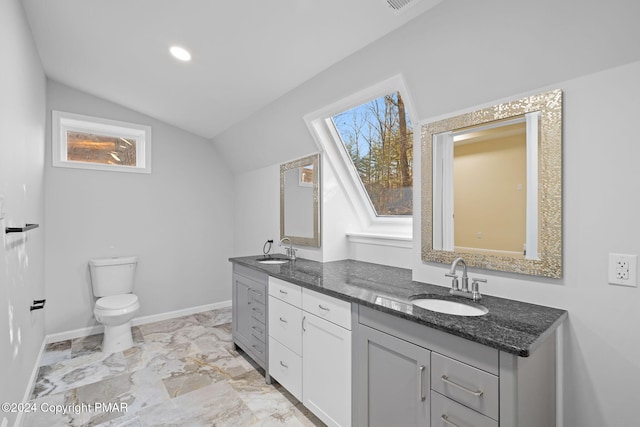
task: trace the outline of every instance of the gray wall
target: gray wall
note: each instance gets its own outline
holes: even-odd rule
[[[236,186],[243,192],[236,196],[236,234],[242,236],[236,254],[259,253],[262,241],[277,230],[277,189],[265,189],[266,183],[277,185],[277,164],[318,151],[302,117],[401,72],[419,116],[414,123],[493,101],[551,88],[565,89],[564,164],[564,279],[554,280],[478,270],[473,273],[489,279],[485,293],[569,309],[570,319],[562,329],[561,353],[565,356],[560,373],[562,396],[561,408],[565,427],[634,425],[637,421],[634,385],[640,381],[640,339],[635,327],[640,323],[640,290],[607,285],[607,253],[612,252],[640,254],[637,187],[640,178],[635,120],[639,112],[640,28],[635,22],[640,13],[640,2],[629,0],[601,3],[595,2],[542,0],[537,2],[450,0],[328,69],[248,119],[213,140],[236,174]],[[443,284],[445,266],[422,263],[419,256],[420,238],[415,231],[412,266],[415,279]],[[323,233],[341,234],[354,225],[326,219],[337,215],[324,203]],[[250,212],[276,212],[258,223]],[[392,250],[380,245],[376,255],[381,258]],[[335,194],[343,191],[338,185],[330,190]],[[421,219],[417,211],[414,221]]]
[[[45,76],[23,12],[21,3],[17,0],[0,1],[0,50],[3,56],[0,72],[0,195],[4,195],[6,216],[0,223],[0,402],[20,402],[28,392],[27,388],[44,338],[45,310],[29,312],[29,307],[34,299],[44,298],[45,291],[44,274],[44,236],[46,228],[44,222],[44,185],[43,178],[45,119]],[[41,228],[30,231],[26,234],[4,234],[5,226],[20,226],[27,222],[41,224]],[[2,412],[0,416],[0,425],[4,425],[5,419],[12,425],[16,414]]]
[[[139,316],[147,316],[230,300],[231,269],[227,259],[232,255],[233,237],[233,176],[209,141],[125,108],[49,80],[47,86],[47,144],[45,172],[46,179],[47,245],[46,273],[47,277],[47,334],[58,333],[92,326],[96,324],[93,314],[94,301],[88,271],[88,259],[96,257],[137,255],[139,259],[134,288],[141,305]],[[51,109],[152,126],[152,174],[122,173],[51,167],[50,127]]]

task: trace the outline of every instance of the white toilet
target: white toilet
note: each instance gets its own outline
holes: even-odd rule
[[[89,263],[94,296],[98,298],[95,304],[94,313],[96,320],[104,325],[104,335],[102,351],[108,353],[123,351],[133,346],[130,322],[138,311],[140,307],[137,296],[132,294],[137,257],[120,257],[91,259]]]

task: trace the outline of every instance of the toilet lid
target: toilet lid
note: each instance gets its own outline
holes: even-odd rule
[[[123,309],[135,304],[138,300],[137,296],[133,294],[123,294],[119,295],[104,297],[97,300],[96,305],[97,308],[106,309]]]

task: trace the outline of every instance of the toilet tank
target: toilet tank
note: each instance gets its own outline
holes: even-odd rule
[[[95,297],[101,297],[122,294],[133,293],[133,288],[135,271],[137,263],[137,257],[132,256],[129,257],[96,258],[89,261],[91,280],[93,291]]]

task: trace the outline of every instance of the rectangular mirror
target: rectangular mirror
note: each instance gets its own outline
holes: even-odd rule
[[[475,111],[424,125],[422,129],[422,260],[447,263],[462,255],[469,266],[496,270],[551,277],[562,277],[561,143],[562,113],[562,94],[559,89],[541,94]]]
[[[320,247],[320,154],[316,154],[280,165],[280,238],[289,237],[294,245]]]

